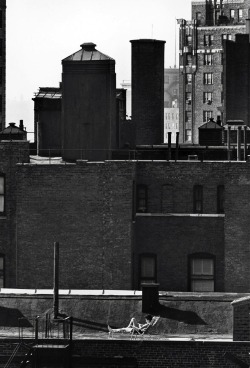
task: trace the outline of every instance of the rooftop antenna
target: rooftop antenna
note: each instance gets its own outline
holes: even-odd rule
[[[176,33],[176,16],[175,18],[175,59],[174,68],[176,68],[176,38],[177,40]]]

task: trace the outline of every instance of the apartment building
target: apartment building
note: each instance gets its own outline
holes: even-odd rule
[[[198,135],[198,128],[211,118],[222,121],[223,125],[226,123],[225,116],[230,117],[226,114],[224,103],[225,85],[224,70],[225,66],[224,53],[224,45],[226,40],[235,41],[236,34],[242,34],[246,33],[246,20],[249,16],[250,0],[203,0],[203,1],[192,1],[192,20],[179,19],[178,22],[180,26],[180,37],[179,41],[180,53],[180,142],[197,144],[199,140]],[[249,126],[249,121],[244,122]]]

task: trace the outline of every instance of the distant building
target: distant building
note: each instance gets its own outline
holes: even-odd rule
[[[230,40],[235,41],[236,34],[242,33],[246,33],[246,20],[249,16],[250,0],[226,0],[203,0],[203,1],[192,1],[192,20],[188,21],[181,19],[177,20],[180,26],[180,137],[180,141],[186,143],[198,143],[198,128],[205,123],[211,118],[222,120],[224,126],[226,122],[225,118],[228,106],[224,104],[226,91],[224,83],[225,79],[224,40]],[[238,72],[243,76],[245,71],[245,67],[241,70],[238,64]]]
[[[6,0],[0,0],[0,131],[4,130],[5,125],[6,113]]]
[[[131,107],[131,101],[132,95],[131,97],[132,92],[131,85],[131,81],[127,80],[123,80],[123,82],[121,84],[122,88],[125,89],[126,89],[126,115],[128,119],[131,119],[132,112]]]
[[[168,133],[171,132],[172,134],[172,141],[175,141],[176,133],[179,132],[179,69],[175,68],[165,68],[164,71],[164,143],[168,142]]]

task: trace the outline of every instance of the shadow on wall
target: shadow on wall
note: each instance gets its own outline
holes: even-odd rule
[[[84,319],[74,318],[73,317],[73,321],[74,331],[76,327],[81,328],[92,330],[101,331],[107,332],[107,324],[102,323],[98,322],[96,322]]]
[[[163,318],[167,318],[173,320],[186,323],[186,324],[193,325],[207,325],[207,323],[194,312],[192,311],[187,311],[169,307],[159,304],[155,311],[155,314],[158,315]]]
[[[0,307],[0,326],[5,327],[17,327],[21,325],[23,327],[32,327],[32,325],[30,323],[18,309],[2,307]]]

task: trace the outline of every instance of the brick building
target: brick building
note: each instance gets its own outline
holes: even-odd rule
[[[59,160],[41,161],[28,155],[28,143],[24,141],[17,142],[7,141],[0,143],[1,155],[0,167],[1,221],[0,249],[2,269],[2,285],[9,287],[32,288],[50,288],[53,275],[53,242],[60,242],[60,288],[93,289],[139,289],[142,282],[159,282],[161,290],[198,291],[249,292],[249,280],[250,276],[248,244],[250,236],[248,221],[249,216],[250,180],[249,162],[152,161],[110,161],[96,162],[79,160],[71,164]]]
[[[219,119],[225,124],[227,119],[231,119],[229,106],[224,104],[225,94],[229,94],[233,91],[229,83],[225,87],[225,72],[229,56],[224,60],[224,44],[225,40],[230,40],[235,41],[236,34],[246,33],[246,20],[249,16],[249,11],[250,5],[249,0],[226,1],[220,0],[192,1],[192,21],[187,21],[183,19],[178,20],[180,27],[180,141],[185,143],[198,143],[198,128],[210,118]],[[245,64],[242,69],[238,63],[238,71],[243,77],[245,70]],[[245,95],[244,100],[249,99],[249,92],[244,91]],[[234,110],[234,114],[238,114],[240,108]],[[249,125],[249,120],[244,122]]]

